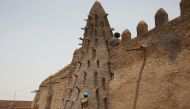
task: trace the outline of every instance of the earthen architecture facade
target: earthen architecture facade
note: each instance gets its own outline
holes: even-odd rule
[[[0,109],[33,109],[31,107],[32,101],[25,101],[11,100],[0,100]]]
[[[74,52],[73,59],[69,65],[55,74],[49,77],[41,83],[41,84],[33,102],[32,107],[36,109],[190,109],[190,62],[190,0],[181,0],[180,7],[181,11],[181,15],[173,20],[169,21],[167,12],[163,9],[159,9],[155,15],[155,28],[148,30],[148,24],[144,21],[140,21],[137,27],[137,37],[131,39],[131,34],[129,30],[125,29],[120,40],[114,37],[112,32],[114,29],[110,27],[107,17],[108,14],[106,13],[100,3],[101,2],[96,1],[89,13],[86,25],[83,29],[84,31],[84,37],[79,38],[82,42],[81,47]],[[81,100],[85,91],[89,92],[89,100],[88,107],[82,107]]]

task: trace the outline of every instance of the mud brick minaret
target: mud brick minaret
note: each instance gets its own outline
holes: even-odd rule
[[[61,108],[62,109],[82,109],[81,102],[82,97],[83,99],[83,92],[87,91],[88,93],[89,91],[89,103],[88,105],[89,109],[108,109],[108,104],[109,100],[108,93],[108,85],[113,76],[112,59],[110,52],[109,41],[113,36],[112,30],[113,30],[110,26],[107,18],[108,14],[106,14],[103,8],[100,3],[97,0],[91,9],[87,20],[86,27],[82,28],[84,31],[84,37],[79,39],[83,40],[82,41],[82,46],[79,50],[81,53],[79,57],[82,57],[78,60],[77,65],[77,67],[73,74],[71,75],[68,87],[64,96],[63,101]]]

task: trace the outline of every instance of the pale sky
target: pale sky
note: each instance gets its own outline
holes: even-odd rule
[[[13,100],[15,91],[16,93],[15,99],[20,100],[33,100],[34,94],[30,91],[36,90],[42,81],[50,75],[58,71],[71,62],[73,53],[75,49],[79,47],[80,40],[78,40],[79,37],[83,37],[83,32],[80,28],[84,27],[86,22],[82,19],[86,19],[91,7],[96,0],[0,0],[0,99],[4,99]],[[111,25],[116,31],[122,33],[123,30],[127,28],[131,31],[133,37],[137,36],[136,35],[136,26],[140,20],[145,20],[149,26],[149,30],[154,27],[154,16],[156,12],[159,8],[164,8],[168,14],[170,20],[174,19],[180,15],[180,11],[179,4],[180,0],[100,0],[105,10],[109,14],[108,18]]]

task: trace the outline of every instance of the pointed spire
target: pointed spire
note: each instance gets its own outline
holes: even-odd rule
[[[105,41],[107,41],[113,37],[113,32],[112,34],[113,28],[111,28],[108,20],[107,17],[108,14],[106,13],[101,4],[99,1],[96,1],[92,7],[89,13],[88,18],[86,23],[86,27],[82,28],[84,30],[85,36],[83,39],[83,43],[82,47],[86,49],[87,52],[89,48],[93,47],[97,47],[97,44],[103,41],[100,41],[100,39]]]
[[[97,14],[105,14],[105,13],[104,9],[99,1],[96,1],[92,7],[90,11],[90,15]]]

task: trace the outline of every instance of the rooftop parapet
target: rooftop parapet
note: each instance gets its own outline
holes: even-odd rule
[[[167,12],[162,8],[158,10],[155,15],[155,27],[159,27],[168,22],[169,21]]]
[[[190,16],[190,0],[181,0],[180,5],[181,12],[181,16]]]
[[[137,29],[137,37],[138,37],[147,32],[148,32],[148,26],[146,22],[144,21],[140,21],[138,25],[137,26],[136,31]]]
[[[131,40],[131,34],[129,30],[127,29],[125,29],[122,34],[122,41],[120,42],[125,43],[130,40]]]

